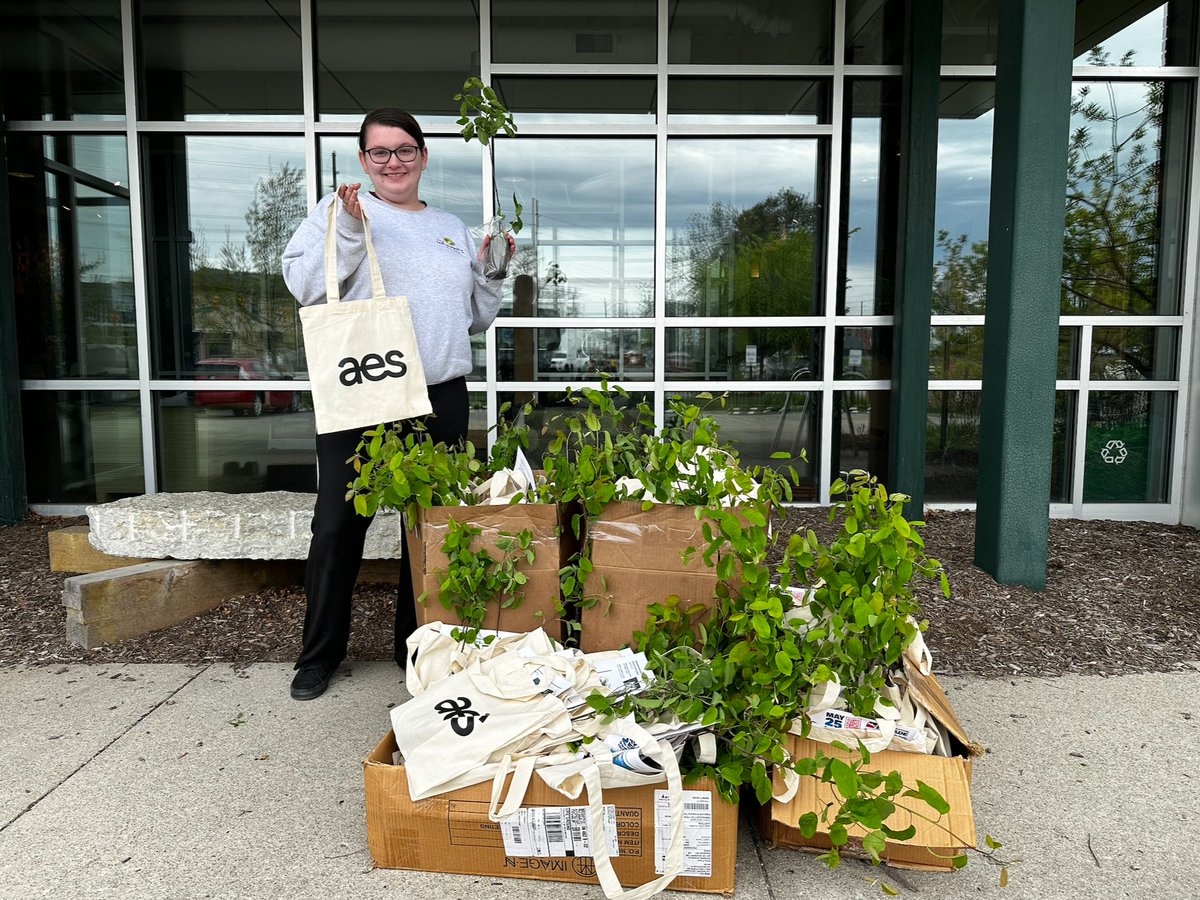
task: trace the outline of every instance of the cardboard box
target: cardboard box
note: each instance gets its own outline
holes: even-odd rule
[[[507,854],[501,826],[487,818],[492,786],[489,782],[414,802],[410,798],[404,766],[391,763],[398,746],[391,731],[364,761],[368,846],[375,864],[380,867],[463,874],[598,884],[591,856],[523,856]],[[638,886],[657,878],[655,854],[655,794],[663,785],[605,790],[603,803],[614,808],[619,855],[612,859],[614,870],[623,886]],[[707,875],[681,875],[672,882],[671,889],[728,894],[733,892],[737,849],[738,805],[721,800],[711,781],[703,779],[684,788],[709,794],[711,810],[711,831],[706,852],[699,841],[685,857],[702,866],[707,859]],[[535,776],[531,781],[522,809],[541,807],[583,807],[583,800],[573,801],[547,787]]]
[[[580,645],[585,652],[621,648],[631,643],[634,632],[645,629],[648,606],[676,595],[691,604],[698,603],[710,607],[718,580],[715,569],[705,563],[702,552],[706,544],[702,530],[705,519],[697,519],[695,506],[657,505],[643,511],[641,501],[620,501],[607,504],[600,517],[587,523],[593,569],[585,588],[585,595],[596,603],[582,610]],[[681,554],[690,546],[697,549],[685,563]]]
[[[569,531],[569,523],[558,506],[541,504],[513,504],[509,505],[486,505],[421,509],[407,522],[405,552],[410,554],[414,596],[428,595],[424,603],[417,602],[417,619],[419,624],[436,621],[460,624],[458,617],[441,603],[439,586],[448,561],[442,549],[452,519],[484,528],[476,541],[498,559],[503,555],[495,546],[501,533],[515,534],[529,528],[534,534],[535,562],[531,565],[522,562],[518,568],[528,576],[522,604],[502,610],[498,602],[490,610],[483,627],[523,633],[541,627],[557,641],[565,637],[559,617],[560,593],[559,570],[569,560],[577,543]]]
[[[869,769],[885,773],[899,771],[906,785],[914,786],[919,779],[937,790],[951,807],[936,825],[899,808],[886,824],[900,830],[914,824],[917,834],[905,842],[888,841],[882,857],[892,866],[933,871],[952,869],[951,857],[978,844],[970,795],[973,747],[935,678],[910,670],[910,689],[919,702],[947,728],[955,756],[945,757],[887,750],[872,754]],[[823,852],[831,847],[827,834],[820,825],[813,838],[805,838],[796,826],[801,816],[811,811],[819,815],[827,803],[836,801],[833,788],[812,778],[802,778],[797,795],[786,804],[773,801],[760,809],[760,830],[769,846]],[[857,762],[858,752],[847,754],[829,745],[791,736],[789,750],[794,759],[808,758],[819,752]],[[866,858],[866,854],[855,840],[865,833],[862,829],[851,829],[851,840],[840,852],[845,855]],[[936,814],[917,799],[909,798],[900,801],[936,818]],[[776,774],[776,794],[783,790],[782,778]]]

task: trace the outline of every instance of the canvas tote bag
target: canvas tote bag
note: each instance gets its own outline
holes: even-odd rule
[[[299,308],[318,434],[373,426],[429,414],[431,406],[407,297],[387,297],[378,259],[372,242],[368,211],[362,208],[365,241],[372,286],[372,299],[342,303],[337,276],[337,240],[335,222],[339,201],[335,198],[329,209],[324,258],[327,303]]]

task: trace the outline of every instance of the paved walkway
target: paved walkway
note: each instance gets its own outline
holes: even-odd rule
[[[406,699],[401,673],[390,663],[362,663],[340,670],[330,691],[318,701],[297,704],[287,697],[290,666],[81,665],[0,671],[0,898],[121,898],[187,900],[194,898],[431,898],[602,898],[596,887],[373,869],[366,847],[361,760],[388,728],[388,706]],[[878,870],[853,860],[830,872],[808,855],[762,847],[744,821],[740,835],[736,896],[745,900],[882,897],[872,879],[886,874],[904,895],[944,898],[1179,898],[1200,896],[1200,672],[1173,675],[1003,680],[948,678],[942,681],[970,734],[992,751],[975,766],[974,803],[979,834],[994,834],[1014,858],[1007,889],[997,887],[998,870],[978,858],[960,872],[941,874]]]

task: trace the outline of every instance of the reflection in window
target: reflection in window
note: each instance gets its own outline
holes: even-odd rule
[[[1084,502],[1159,503],[1168,500],[1170,482],[1170,464],[1176,394],[1171,392],[1123,391],[1091,392],[1089,398],[1084,460]]]
[[[37,0],[5,3],[0,10],[0,96],[5,120],[102,120],[123,118],[125,112],[119,0],[96,0],[87,5],[85,16],[77,5]]]
[[[941,65],[963,65],[986,66],[995,65],[997,44],[999,0],[944,0],[943,5]]]
[[[654,122],[656,107],[656,81],[647,77],[576,77],[496,76],[493,85],[502,102],[510,109],[519,111],[517,117],[518,125],[535,124],[646,124]]]
[[[1060,327],[1057,361],[1056,378],[1066,380],[1073,380],[1080,378],[1080,351],[1081,329],[1077,327]]]
[[[469,0],[444,0],[422,7],[419,13],[392,0],[360,0],[351,5],[337,0],[316,0],[315,7],[317,112],[322,120],[360,119],[368,112],[379,107],[402,106],[425,124],[425,117],[436,114],[448,120],[458,116],[458,105],[451,98],[461,90],[466,75],[479,70],[474,58],[479,48],[479,28],[475,4]],[[403,48],[403,52],[381,53],[367,52],[364,41],[375,47]]]
[[[879,2],[875,0],[847,0],[846,60],[849,65],[901,64],[905,29],[904,12],[904,2]]]
[[[935,214],[935,267],[932,303],[933,314],[978,314],[984,311],[986,295],[987,249],[990,203],[994,83],[990,81],[943,81],[939,111],[938,162]]]
[[[309,395],[305,392],[262,389],[239,374],[221,374],[221,368],[248,369],[248,361],[217,360],[200,368],[213,371],[213,389],[155,394],[159,478],[162,490],[173,492],[205,490],[238,493],[275,490],[316,491],[315,426]],[[222,389],[233,380],[236,389]]]
[[[572,63],[594,65],[617,64],[653,64],[656,60],[657,0],[625,0],[620,4],[610,4],[602,8],[582,3],[526,3],[519,0],[493,0],[491,5],[492,25],[492,58],[496,63]]]
[[[1056,391],[1055,398],[1051,468],[1050,502],[1059,503],[1071,502],[1074,465],[1074,438],[1076,426],[1076,412],[1079,396],[1075,391]]]
[[[496,142],[497,177],[502,205],[510,211],[512,194],[517,192],[524,208],[524,228],[517,237],[517,251],[508,271],[515,276],[529,276],[534,282],[532,314],[541,316],[620,317],[653,315],[654,149],[653,140],[551,139],[515,139]],[[517,277],[505,280],[506,297],[516,305]]]
[[[842,379],[885,380],[891,378],[891,365],[893,345],[892,327],[869,327],[838,328],[835,361],[835,377]]]
[[[137,376],[137,362],[126,140],[117,136],[56,134],[41,137],[17,132],[7,136],[10,206],[12,230],[17,326],[20,342],[20,372],[24,378],[131,378]]]
[[[574,381],[607,378],[619,381],[651,380],[653,373],[653,330],[649,328],[497,328],[497,377],[503,381]]]
[[[1094,329],[1091,349],[1092,355],[1090,374],[1093,380],[1173,380],[1177,375],[1178,328],[1169,327],[1104,328],[1098,327]]]
[[[735,447],[743,467],[755,466],[783,471],[789,466],[795,468],[800,480],[799,486],[794,488],[794,500],[813,501],[818,495],[819,460],[821,451],[820,424],[820,392],[730,392],[724,399],[706,399],[693,394],[668,394],[667,399],[678,397],[687,404],[695,404],[715,419],[719,428],[719,439]],[[771,459],[773,453],[788,453],[789,459]]]
[[[666,333],[665,375],[668,380],[805,381],[820,380],[821,353],[821,330],[813,328],[788,328],[748,327],[744,328],[667,328]]]
[[[829,122],[830,82],[784,78],[717,78],[677,77],[671,79],[669,87],[669,121],[692,124],[816,124]]]
[[[942,379],[981,379],[983,375],[983,356],[984,328],[980,326],[933,326],[931,332],[929,358],[929,378]]]
[[[860,468],[875,474],[888,472],[889,442],[890,393],[886,391],[839,391],[834,393],[834,407],[833,452],[836,471],[840,473]]]
[[[234,117],[302,117],[300,0],[242,0],[238,4],[200,5],[171,0],[142,0],[136,7],[141,69],[139,73],[140,118],[155,120],[198,120]]]
[[[715,4],[702,0],[676,0],[671,5],[668,42],[669,63],[682,64],[778,65],[819,65],[832,63],[833,3],[829,0],[812,0],[802,4],[784,0],[758,0],[752,3]]]
[[[1073,94],[1064,250],[1062,312],[1089,314],[1172,314],[1178,310],[1178,293],[1160,291],[1160,147],[1164,87],[1162,83],[1076,83]]]
[[[1164,2],[1156,8],[1145,11],[1145,4],[1124,4],[1128,9],[1100,8],[1098,4],[1079,3],[1076,12],[1076,52],[1075,65],[1088,66],[1092,65],[1123,64],[1146,67],[1165,65],[1166,16],[1168,4]],[[1190,63],[1182,62],[1175,65],[1186,65]]]
[[[977,491],[980,412],[980,393],[976,391],[930,391],[928,397],[925,480],[926,499],[930,501],[959,502],[975,502]]]
[[[22,393],[22,416],[25,438],[24,452],[29,503],[101,503],[145,493],[145,484],[141,450],[141,420],[138,393],[131,391],[31,391]]]
[[[897,244],[900,100],[898,79],[862,80],[850,82],[850,132],[843,149],[843,165],[848,173],[843,185],[844,247],[841,264],[839,311],[847,315],[883,315],[892,313],[894,303]]]
[[[198,361],[215,358],[255,359],[288,377],[307,377],[297,304],[282,281],[281,254],[293,232],[306,215],[302,138],[149,135],[143,140],[147,175],[147,252],[150,269],[155,364],[158,377],[195,378]]]
[[[796,316],[820,313],[824,224],[820,199],[817,195],[817,143],[816,139],[673,140],[668,143],[667,172],[667,314],[671,316]]]

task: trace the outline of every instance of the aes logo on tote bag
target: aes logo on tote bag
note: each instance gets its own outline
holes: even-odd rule
[[[400,349],[388,350],[383,356],[376,353],[369,353],[358,359],[350,355],[338,363],[341,383],[348,387],[363,383],[364,379],[371,382],[378,382],[388,378],[401,378],[407,373],[408,367],[404,361],[404,354]]]

